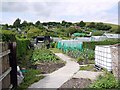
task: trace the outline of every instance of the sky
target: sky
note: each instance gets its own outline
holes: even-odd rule
[[[60,22],[63,20],[71,22],[79,22],[82,20],[86,22],[102,22],[109,23],[118,24],[118,4],[119,0],[2,0],[0,3],[0,24],[4,24],[8,23],[9,24],[13,24],[14,21],[18,18],[20,18],[22,22],[25,20],[29,22],[33,22],[34,23],[39,20],[39,21],[43,22],[47,22],[52,21]]]

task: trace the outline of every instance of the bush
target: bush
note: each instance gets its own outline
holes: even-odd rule
[[[89,86],[92,88],[98,88],[111,89],[120,88],[119,85],[118,81],[117,81],[113,75],[114,74],[108,73],[104,76],[99,76],[97,80],[92,84]]]
[[[17,49],[17,56],[18,62],[20,62],[26,59],[25,58],[25,57],[29,48],[30,42],[30,40],[26,38],[20,38],[16,37]]]
[[[3,36],[1,38],[2,40],[0,41],[4,41],[7,42],[12,41],[10,42],[16,41],[15,35],[16,33],[12,31],[8,30],[1,30],[0,32],[0,36]]]
[[[18,61],[20,62],[21,61],[23,62],[19,63],[20,67],[29,68],[33,67],[32,66],[31,58],[33,53],[33,49],[29,49],[29,51],[28,49],[25,56],[24,54],[24,59],[22,61],[22,59]]]
[[[87,48],[90,49],[95,50],[95,46],[98,45],[111,45],[115,44],[120,43],[120,40],[107,40],[103,41],[97,41],[87,42],[83,42],[83,48]]]
[[[84,60],[84,59],[81,55],[79,58],[78,56],[77,62],[80,64],[82,64]]]
[[[57,43],[53,42],[49,45],[51,45],[51,48],[56,48],[56,44]]]

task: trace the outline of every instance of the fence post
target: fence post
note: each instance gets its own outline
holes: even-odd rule
[[[13,86],[13,88],[16,88],[17,86],[17,65],[16,52],[16,42],[10,42],[9,45],[10,52],[11,52],[9,56],[10,64],[11,69],[12,68],[10,75],[11,75],[11,83]]]

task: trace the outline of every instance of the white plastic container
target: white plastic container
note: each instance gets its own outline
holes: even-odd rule
[[[111,51],[110,46],[96,46],[95,51],[95,64],[100,67],[105,68],[109,71],[112,71],[112,62]]]

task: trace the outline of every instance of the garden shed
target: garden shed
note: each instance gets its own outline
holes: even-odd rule
[[[38,48],[43,48],[41,47],[46,46],[48,49],[50,47],[50,43],[51,41],[50,36],[37,36],[35,39],[35,45],[34,46]]]
[[[50,44],[50,36],[38,36],[35,38],[36,44],[39,43],[44,43],[45,41],[49,41]]]

